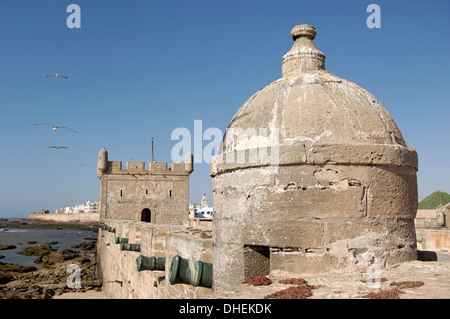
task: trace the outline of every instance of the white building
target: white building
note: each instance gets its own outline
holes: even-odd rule
[[[99,207],[100,201],[98,200],[94,200],[96,201],[88,201],[84,204],[78,204],[72,207],[66,207],[61,209],[57,209],[56,208],[55,213],[64,213],[68,214],[77,213],[99,213]]]
[[[75,205],[73,208],[73,213],[84,213],[85,211],[85,204],[77,204],[79,205]]]
[[[196,204],[192,205],[191,203],[190,205],[190,209],[194,208],[194,218],[206,218],[210,219],[213,218],[213,207],[208,205],[207,201],[206,196],[207,195],[203,194],[200,205]]]
[[[85,213],[99,213],[99,207],[100,201],[98,200],[94,200],[96,201],[88,201],[85,205]]]
[[[74,207],[65,207],[64,209],[64,213],[69,214],[70,214],[74,212]]]

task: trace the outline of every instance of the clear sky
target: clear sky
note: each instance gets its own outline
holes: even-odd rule
[[[171,162],[171,149],[178,141],[170,140],[173,129],[183,127],[193,132],[194,120],[202,120],[203,131],[212,126],[224,131],[236,111],[256,91],[281,77],[281,58],[294,44],[289,35],[293,25],[312,24],[317,30],[315,44],[326,56],[326,68],[329,72],[356,83],[377,97],[393,117],[409,146],[417,150],[419,157],[418,188],[420,199],[437,190],[450,191],[450,18],[450,1],[408,1],[348,0],[344,1],[228,0],[191,1],[111,0],[15,0],[2,2],[0,6],[0,161],[0,217],[26,217],[29,212],[70,206],[99,198],[100,186],[96,173],[98,151],[104,146],[109,152],[109,161],[151,161],[151,136],[155,138],[155,160]],[[190,201],[199,203],[203,192],[212,204],[211,182],[208,162],[195,165],[190,181]],[[372,3],[378,4],[381,10],[381,28],[368,28],[366,7]],[[67,6],[73,3],[81,7],[81,28],[67,28]],[[80,133],[63,130],[54,133],[50,127],[32,125],[37,123],[47,123],[69,127]],[[46,78],[55,73],[66,75],[68,79]],[[58,150],[48,147],[60,144],[69,148]]]

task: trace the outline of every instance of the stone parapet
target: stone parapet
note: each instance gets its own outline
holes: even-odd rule
[[[159,299],[182,298],[204,298],[212,293],[212,289],[203,287],[196,287],[186,284],[178,283],[171,285],[168,280],[171,262],[174,256],[178,255],[193,261],[212,262],[212,236],[210,230],[196,229],[191,227],[174,225],[157,225],[149,223],[114,219],[105,219],[101,222],[109,227],[99,228],[97,251],[100,276],[103,282],[103,289],[107,298],[118,299]],[[140,255],[147,257],[154,257],[165,258],[165,270],[137,270],[137,260]],[[128,244],[139,244],[140,251],[120,250],[120,243],[124,238]]]
[[[149,162],[148,167],[145,167],[146,162],[126,162],[126,167],[127,168],[123,169],[123,165],[121,161],[109,161],[107,169],[103,174],[121,174],[154,175],[159,175],[163,174],[172,175],[188,175],[191,173],[185,169],[185,163],[173,163],[168,167],[166,162]]]
[[[90,223],[94,223],[99,221],[99,213],[74,213],[70,214],[62,213],[52,214],[30,213],[27,219],[37,220],[57,222],[69,222]]]

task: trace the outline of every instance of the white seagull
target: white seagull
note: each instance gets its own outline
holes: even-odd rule
[[[49,75],[46,77],[54,77],[59,78],[59,77],[67,79],[69,78],[60,74],[56,73],[56,74]]]
[[[47,125],[52,127],[52,128],[55,132],[59,130],[58,129],[62,128],[67,129],[73,131],[73,132],[78,134],[79,133],[74,130],[70,128],[63,126],[55,126],[50,124],[46,124],[46,123],[44,124],[32,124],[35,125]]]
[[[69,147],[61,146],[52,146],[48,148],[55,148],[57,150],[65,148],[67,149]]]

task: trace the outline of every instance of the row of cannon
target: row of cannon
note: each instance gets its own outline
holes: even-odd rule
[[[212,288],[213,268],[212,263],[206,263],[199,260],[189,260],[177,255],[172,258],[169,270],[169,276],[168,280],[171,285],[178,284],[188,284],[195,287],[199,286],[203,287]],[[136,265],[137,271],[165,271],[166,259],[165,257],[160,257],[139,255],[136,259]],[[120,251],[130,251],[141,252],[141,244],[128,243],[128,238],[115,236],[115,244],[120,244]],[[100,221],[99,228],[115,234],[116,229],[108,226],[104,223]]]

